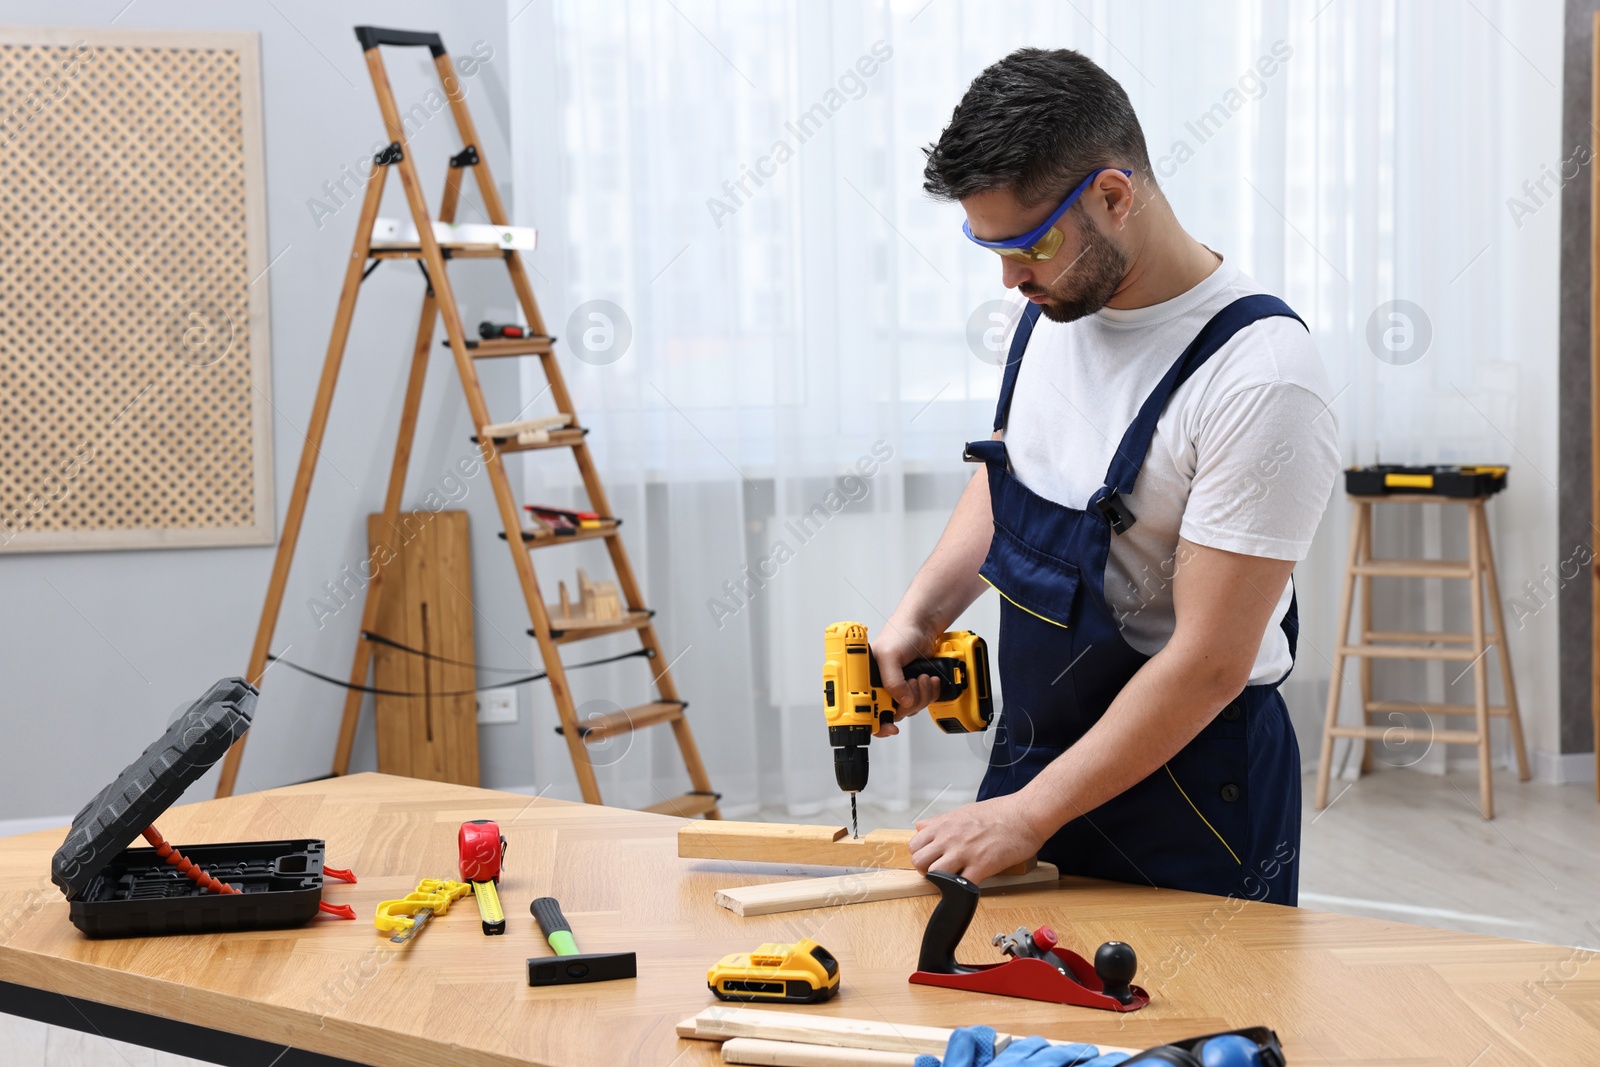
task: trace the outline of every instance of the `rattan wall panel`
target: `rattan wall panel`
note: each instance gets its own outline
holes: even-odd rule
[[[270,543],[273,533],[266,268],[258,39],[255,34],[0,28],[0,521],[0,551]]]

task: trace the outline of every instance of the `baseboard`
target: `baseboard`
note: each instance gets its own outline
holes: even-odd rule
[[[1533,775],[1535,780],[1556,784],[1574,784],[1595,783],[1596,774],[1595,753],[1555,753],[1537,750],[1533,754]]]

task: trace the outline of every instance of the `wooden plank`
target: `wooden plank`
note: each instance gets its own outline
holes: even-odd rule
[[[744,917],[750,917],[816,908],[938,894],[937,888],[922,875],[914,870],[878,870],[869,872],[784,881],[725,889],[715,892],[715,903]],[[1019,886],[1038,886],[1059,881],[1059,872],[1053,864],[1039,863],[1034,869],[1022,874],[1000,874],[985,880],[980,886],[985,892]]]
[[[754,1038],[737,1038],[723,1042],[722,1051],[723,1062],[731,1064],[760,1065],[764,1067],[833,1067],[837,1065],[851,1065],[855,1067],[914,1067],[919,1054],[865,1049],[847,1049],[832,1046]]]
[[[681,827],[678,834],[679,857],[736,861],[751,861],[790,864],[914,870],[908,843],[914,831],[902,829],[878,829],[857,838],[849,838],[847,827],[721,821],[713,823],[695,823]],[[1037,860],[1029,859],[1004,872],[1020,874],[1032,869]]]
[[[920,1054],[942,1056],[953,1030],[945,1027],[896,1023],[882,1019],[859,1019],[809,1013],[714,1005],[677,1024],[677,1034],[686,1039],[718,1041],[751,1040],[807,1046],[827,1046],[840,1049],[869,1050],[914,1056]],[[1018,1036],[996,1030],[995,1053],[1003,1051]],[[1132,1048],[1087,1042],[1098,1046],[1101,1052],[1134,1052]],[[861,1059],[804,1061],[828,1064],[836,1062],[878,1062]],[[1052,1040],[1052,1044],[1069,1044],[1075,1041]],[[748,1061],[784,1063],[788,1061]]]
[[[942,1056],[952,1030],[944,1027],[892,1023],[881,1019],[865,1020],[814,1014],[717,1005],[708,1008],[678,1025],[678,1036],[691,1039],[721,1041],[737,1038],[754,1038],[825,1045],[842,1048],[876,1050]],[[1001,1051],[1009,1041],[1009,1035],[996,1035],[996,1052]]]
[[[473,623],[469,592],[471,588],[470,533],[465,511],[403,513],[393,530],[385,530],[381,513],[368,516],[369,545],[374,552],[383,544],[396,555],[383,572],[384,589],[374,629],[378,635],[456,663],[441,662],[382,645],[375,647],[375,687],[425,696],[376,696],[377,761],[381,772],[467,785],[479,783],[474,669]]]

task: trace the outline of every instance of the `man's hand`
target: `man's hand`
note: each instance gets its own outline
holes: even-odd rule
[[[918,871],[939,870],[960,875],[974,882],[979,882],[1009,867],[1035,856],[1051,832],[1041,832],[1036,815],[1024,793],[1018,793],[969,804],[946,814],[918,821],[915,833],[909,843],[913,861]]]
[[[870,644],[871,653],[879,668],[880,679],[895,703],[894,714],[896,720],[914,714],[929,705],[939,695],[940,683],[936,677],[926,676],[906,679],[902,672],[905,664],[927,653],[932,649],[939,634],[926,624],[918,623],[898,614],[888,619],[884,628]],[[891,722],[880,726],[874,736],[885,737],[899,733],[898,727]]]

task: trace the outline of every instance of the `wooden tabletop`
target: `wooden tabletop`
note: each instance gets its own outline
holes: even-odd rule
[[[716,1045],[678,1039],[673,1026],[712,1002],[705,969],[724,954],[811,935],[841,959],[842,994],[814,1012],[944,1026],[987,1023],[1003,1031],[1138,1047],[1229,1027],[1263,1024],[1278,1030],[1291,1064],[1488,1067],[1593,1062],[1600,1045],[1600,963],[1585,951],[1184,893],[1068,879],[1060,888],[985,898],[961,951],[962,960],[992,961],[991,934],[1049,922],[1080,953],[1114,937],[1135,946],[1151,1006],[1125,1015],[908,984],[932,898],[886,901],[744,920],[712,903],[716,889],[794,876],[767,866],[677,858],[674,818],[370,774],[175,807],[158,826],[176,844],[325,837],[329,864],[354,868],[361,884],[330,883],[325,899],[357,907],[358,923],[322,917],[297,930],[93,942],[78,933],[46,872],[64,829],[0,840],[0,974],[9,981],[376,1065],[719,1064]],[[484,937],[471,901],[462,901],[405,946],[391,945],[370,924],[376,903],[406,894],[422,877],[455,877],[456,829],[469,818],[496,818],[509,841],[501,892],[510,926],[505,937]],[[539,894],[560,899],[582,952],[636,950],[638,980],[552,989],[527,987],[525,958],[549,953],[527,910]]]

